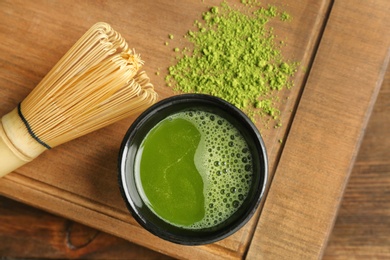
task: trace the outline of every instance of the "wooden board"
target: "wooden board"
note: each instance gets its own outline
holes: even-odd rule
[[[292,15],[293,19],[290,23],[273,22],[276,34],[288,44],[284,50],[285,56],[291,59],[301,61],[302,67],[295,79],[295,86],[291,91],[282,93],[283,128],[266,130],[260,125],[269,153],[271,174],[277,173],[270,187],[270,197],[264,207],[260,223],[255,230],[257,216],[236,234],[220,242],[208,246],[190,247],[178,246],[156,238],[140,227],[128,213],[118,191],[116,176],[117,155],[121,139],[134,118],[127,119],[101,130],[63,145],[41,156],[33,162],[0,180],[0,192],[7,196],[113,234],[172,256],[181,258],[202,257],[241,258],[247,254],[249,245],[249,258],[257,257],[260,252],[266,258],[278,252],[286,257],[298,245],[291,240],[291,231],[274,226],[284,221],[270,213],[284,212],[280,207],[290,202],[294,209],[302,209],[306,202],[300,194],[297,200],[291,201],[285,195],[295,190],[296,186],[287,186],[282,183],[291,180],[297,185],[305,184],[305,174],[300,175],[295,179],[290,176],[302,171],[307,163],[299,160],[286,178],[279,166],[289,161],[288,156],[295,156],[296,149],[301,148],[303,152],[307,147],[290,140],[291,136],[302,134],[301,128],[321,131],[312,121],[305,121],[305,114],[316,108],[321,109],[322,105],[311,104],[324,99],[314,94],[307,94],[318,85],[309,82],[323,80],[322,67],[317,68],[317,74],[311,75],[311,68],[330,10],[336,8],[328,1],[303,1],[288,5],[274,1]],[[164,70],[174,62],[172,48],[164,45],[169,33],[176,35],[174,45],[184,44],[180,37],[191,27],[195,19],[201,19],[201,13],[220,1],[119,1],[114,4],[108,1],[84,2],[55,1],[47,2],[1,1],[0,34],[3,42],[0,48],[0,98],[0,114],[6,113],[25,97],[75,41],[96,21],[106,21],[124,36],[146,62],[145,69],[152,78],[161,99],[173,95],[172,90],[164,85],[163,76],[153,75],[160,69]],[[380,74],[386,55],[382,53],[388,46],[388,37],[377,48],[377,54],[370,58],[369,66],[372,76],[364,82],[367,87],[356,93],[361,99],[352,101],[351,113],[359,100],[364,100],[349,127],[358,127],[345,145],[343,163],[339,165],[340,179],[325,179],[340,188],[332,190],[323,190],[323,195],[308,189],[302,194],[311,195],[313,199],[328,195],[330,206],[316,212],[321,217],[325,228],[314,231],[319,235],[318,239],[304,239],[306,245],[313,245],[313,250],[305,252],[306,256],[320,255],[333,221],[348,173],[344,165],[350,165],[353,160],[354,150],[367,119],[374,99]],[[294,215],[288,224],[294,226],[303,221],[309,228],[316,223],[310,214]],[[343,92],[335,94],[326,89],[319,94],[331,94],[336,108],[350,96],[350,87]],[[365,31],[367,45],[357,47],[372,48],[372,38],[384,31],[388,23],[382,25],[375,23],[379,30]],[[293,245],[288,247],[269,247],[269,238],[279,237],[275,242]],[[383,10],[389,7],[382,1],[377,1],[384,4],[379,10],[372,8],[371,13],[380,13],[379,19],[383,19]],[[330,123],[340,118],[328,117],[328,113],[319,113],[324,116],[322,124]],[[318,142],[316,138],[306,140],[306,144],[312,147]],[[359,15],[350,11],[344,18],[353,19]],[[339,140],[338,132],[331,132],[332,141]],[[279,199],[276,204],[279,211],[275,211],[272,201],[275,196]],[[333,45],[333,49],[323,49],[324,56],[338,48]],[[310,162],[314,165],[321,162],[319,156]],[[342,21],[336,20],[334,27],[341,28]],[[287,146],[280,145],[278,139],[284,139]],[[311,236],[310,228],[301,232]],[[325,141],[324,146],[328,148],[331,141]],[[351,64],[345,63],[344,70],[348,69]],[[331,113],[333,103],[327,104]],[[255,240],[251,243],[253,231]],[[339,35],[341,43],[345,39]],[[351,27],[355,28],[356,24],[352,22]]]
[[[379,1],[367,5],[357,1],[341,1],[334,3],[311,71],[300,102],[269,193],[249,252],[249,258],[257,256],[279,259],[298,259],[321,258],[335,219],[339,205],[369,117],[385,74],[389,59],[390,35],[382,32],[388,32],[390,23],[386,19],[390,6],[386,1]]]
[[[341,259],[390,259],[390,195],[389,191],[390,183],[390,93],[390,66],[388,66],[385,78],[381,88],[360,149],[340,207],[336,222],[324,254],[324,260]]]
[[[390,194],[388,190],[390,183],[390,134],[388,130],[390,126],[390,68],[389,66],[371,117],[342,201],[335,226],[331,234],[323,259],[327,260],[336,259],[390,259]],[[111,235],[57,216],[7,198],[0,196],[0,255],[10,258],[63,259],[151,259],[172,259],[156,252]]]

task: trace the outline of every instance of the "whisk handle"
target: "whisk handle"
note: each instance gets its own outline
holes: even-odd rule
[[[43,146],[32,137],[18,113],[16,108],[9,113],[3,116],[0,120],[0,178],[27,163],[31,161],[47,149]]]
[[[0,131],[0,178],[9,173],[15,170],[23,165],[28,162],[23,159],[14,152],[16,151],[12,151],[12,147],[11,149],[8,142],[6,139],[7,138],[4,134],[4,130],[3,132],[1,128]]]

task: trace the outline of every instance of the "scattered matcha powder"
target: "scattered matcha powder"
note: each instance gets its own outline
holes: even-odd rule
[[[291,16],[287,13],[286,12],[282,12],[280,15],[281,20],[283,21],[287,21],[291,20]]]
[[[268,6],[268,8],[257,8],[259,4],[254,0],[242,0],[243,5],[253,8],[246,11],[234,9],[224,2],[218,7],[213,7],[203,14],[203,22],[195,21],[196,30],[188,32],[185,37],[193,44],[193,48],[184,48],[177,59],[177,63],[169,68],[168,73],[165,79],[168,86],[173,87],[175,91],[187,93],[202,93],[217,96],[230,102],[242,110],[253,120],[258,116],[270,116],[275,120],[279,120],[280,112],[276,105],[278,98],[276,93],[281,90],[292,86],[292,77],[296,72],[298,63],[285,61],[276,43],[273,31],[267,24],[271,18],[281,15],[275,6]],[[283,17],[287,17],[287,13],[283,12]],[[180,51],[175,47],[174,52]],[[277,127],[282,126],[278,122]],[[255,5],[256,10],[252,11]]]

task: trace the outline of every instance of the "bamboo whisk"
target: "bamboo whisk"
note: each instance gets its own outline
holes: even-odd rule
[[[157,100],[157,95],[145,72],[140,70],[143,63],[139,56],[132,51],[124,39],[106,23],[97,23],[88,30],[61,59],[23,101],[13,110],[1,118],[0,125],[0,177],[14,170],[35,158],[43,152],[54,147],[103,127],[136,113],[141,112]]]

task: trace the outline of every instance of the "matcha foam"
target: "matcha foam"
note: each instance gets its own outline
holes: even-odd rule
[[[229,122],[225,119],[217,115],[203,111],[186,111],[170,116],[167,120],[184,119],[190,121],[198,130],[201,134],[201,139],[195,153],[194,163],[203,180],[204,184],[204,189],[203,191],[205,199],[204,205],[205,209],[205,216],[202,220],[192,224],[189,228],[198,229],[212,227],[222,222],[231,216],[242,204],[248,193],[252,180],[252,157],[249,151],[248,145],[243,137],[237,129]]]

